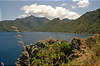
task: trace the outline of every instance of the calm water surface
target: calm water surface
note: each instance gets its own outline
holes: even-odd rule
[[[0,32],[0,62],[4,62],[6,66],[7,65],[15,65],[16,62],[18,57],[19,57],[21,53],[21,48],[23,48],[19,45],[18,45],[17,41],[19,40],[15,37],[13,36],[18,34],[14,32]],[[50,37],[54,39],[66,39],[69,43],[73,37],[84,38],[91,36],[93,35],[85,35],[75,34],[63,33],[49,32],[22,32],[20,33],[23,37],[23,40],[26,45],[30,44],[30,43],[34,44],[36,42],[40,40],[49,39]]]

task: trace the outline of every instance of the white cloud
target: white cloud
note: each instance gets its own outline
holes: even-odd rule
[[[23,18],[29,16],[25,14],[22,15],[18,16],[18,18]]]
[[[63,3],[62,2],[62,6],[67,5],[69,4]]]
[[[79,0],[71,0],[74,1],[81,1]]]
[[[62,7],[57,7],[53,8],[52,6],[48,5],[43,5],[33,4],[29,6],[27,5],[22,7],[21,10],[24,10],[27,15],[31,15],[35,15],[41,17],[47,17],[45,18],[51,19],[59,17],[61,19],[65,18],[72,19],[78,19],[76,18],[80,17],[80,15],[76,13],[66,9]],[[22,16],[26,16],[26,15],[22,15]]]
[[[87,0],[71,0],[74,1],[89,1]]]
[[[72,5],[70,6],[74,9],[78,8],[76,7],[78,6]]]
[[[79,5],[77,6],[81,8],[88,7],[90,4],[89,0],[71,0],[74,1],[78,1],[77,5]]]
[[[85,8],[83,7],[88,7],[90,4],[90,2],[85,0],[81,1],[80,1],[76,4],[78,4],[78,7]]]

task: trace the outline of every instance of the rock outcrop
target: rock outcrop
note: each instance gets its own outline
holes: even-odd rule
[[[72,49],[72,53],[69,57],[72,61],[73,65],[98,65],[100,63],[100,59],[96,59],[99,58],[100,58],[100,34],[96,34],[95,36],[91,36],[83,39],[75,38],[73,38],[71,42],[71,46],[73,50]]]
[[[99,61],[100,61],[100,59],[98,60],[95,58],[99,58],[98,57],[100,58],[100,50],[99,51],[100,47],[100,35],[99,34],[95,34],[97,35],[86,38],[83,39],[75,38],[72,39],[70,45],[72,50],[70,50],[70,55],[65,55],[69,57],[66,58],[69,58],[70,61],[74,63],[71,64],[77,65],[79,64],[80,65],[86,65],[84,64],[88,65],[92,65],[96,64],[97,61],[97,66],[99,62],[100,63]],[[45,44],[52,44],[56,42],[57,43],[61,44],[63,41],[61,41],[50,38],[51,39],[48,39],[36,42],[35,44],[26,45],[23,49],[22,51],[22,55],[20,55],[20,58],[18,60],[17,66],[20,65],[25,66],[23,65],[27,66],[31,66],[32,61],[35,61],[31,58],[35,57],[39,59],[39,57],[36,57],[38,52],[40,49],[45,47]],[[67,64],[71,65],[69,63],[65,63]]]
[[[32,64],[33,59],[32,58],[36,56],[38,52],[39,49],[40,51],[40,49],[45,47],[45,44],[53,44],[55,42],[60,42],[57,40],[55,40],[51,38],[49,39],[48,39],[36,42],[35,44],[26,45],[24,48],[23,46],[22,55],[20,55],[20,58],[18,60],[17,66],[20,65],[22,65],[25,66],[23,65],[30,66],[31,62]]]

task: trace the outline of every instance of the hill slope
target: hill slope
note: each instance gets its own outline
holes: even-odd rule
[[[15,26],[19,28],[20,31],[29,31],[33,30],[38,27],[49,22],[49,20],[45,18],[43,18],[35,17],[31,15],[31,16],[24,18],[14,20],[10,20],[0,21],[0,32],[9,32],[7,31],[11,32],[12,31],[12,27],[10,26]]]
[[[87,34],[91,34],[100,33],[100,26],[99,28],[100,24],[100,9],[97,9],[97,10],[89,12],[88,12],[84,14],[79,18],[75,20],[59,20],[58,18],[54,19],[48,23],[44,25],[37,29],[37,31],[52,32],[63,32],[72,33]]]
[[[99,51],[100,47],[100,34],[95,34],[97,35],[86,38],[82,39],[77,38],[73,38],[71,41],[71,43],[67,43],[67,41],[63,39],[64,40],[58,40],[52,39],[52,38],[40,41],[39,41],[34,44],[27,45],[23,47],[22,54],[21,53],[20,58],[18,58],[18,61],[17,66],[32,66],[36,65],[37,66],[42,66],[40,65],[45,66],[45,65],[48,66],[48,65],[55,66],[60,66],[75,65],[100,65],[100,49]]]
[[[0,21],[0,32],[9,32],[13,31],[11,27],[11,26],[15,26],[19,28],[18,29],[21,31],[32,31],[47,32],[65,32],[69,33],[84,34],[91,34],[100,33],[100,26],[99,28],[100,24],[100,9],[96,9],[98,10],[91,11],[84,14],[79,18],[75,20],[71,20],[65,19],[61,20],[58,18],[52,19],[54,20],[49,20],[44,17],[43,18],[41,17],[42,18],[31,16],[24,18],[13,20]]]

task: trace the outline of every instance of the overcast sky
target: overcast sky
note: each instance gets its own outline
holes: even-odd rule
[[[17,18],[22,18],[32,15],[34,15],[38,17],[45,17],[51,20],[52,19],[59,17],[61,19],[67,18],[70,19],[76,19],[78,18],[85,13],[91,11],[98,9],[100,9],[100,2],[99,0],[93,1],[95,0],[54,0],[56,1],[52,0],[47,0],[49,1],[45,0],[40,0],[42,1],[38,0],[39,1],[35,0],[0,0],[0,16],[1,14],[0,18],[1,22],[3,20],[13,20]]]

